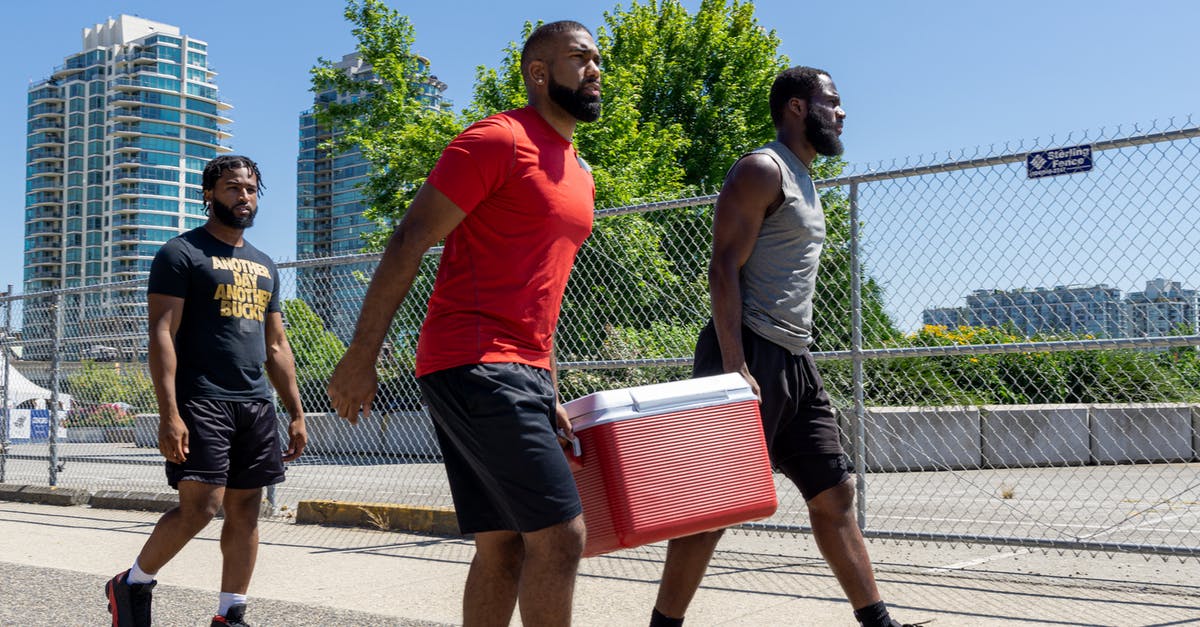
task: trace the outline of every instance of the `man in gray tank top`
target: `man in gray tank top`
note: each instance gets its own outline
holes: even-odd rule
[[[709,280],[713,317],[698,339],[694,364],[694,377],[738,371],[759,396],[764,433],[772,462],[800,488],[808,506],[814,537],[853,607],[856,620],[866,627],[900,627],[881,600],[866,547],[856,521],[853,506],[854,489],[840,442],[834,412],[808,347],[812,340],[812,305],[820,255],[825,237],[825,217],[809,171],[815,156],[842,154],[840,135],[845,114],[836,87],[826,71],[795,66],[779,74],[770,91],[770,109],[777,133],[776,140],[742,157],[731,167],[716,203]],[[722,531],[715,531],[670,541],[651,627],[676,627],[683,624],[683,615],[699,586]]]

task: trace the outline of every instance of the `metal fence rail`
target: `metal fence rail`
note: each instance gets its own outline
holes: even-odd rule
[[[819,183],[829,223],[816,301],[816,357],[837,410],[858,481],[860,523],[868,537],[901,541],[980,543],[1073,551],[1126,552],[1194,557],[1200,555],[1200,341],[1195,290],[1200,287],[1200,226],[1194,217],[1200,196],[1200,129],[1188,124],[1084,134],[946,159],[864,169]],[[14,407],[0,434],[0,482],[165,491],[155,443],[156,407],[145,365],[144,281],[0,297],[5,313],[6,396]],[[393,325],[379,363],[381,387],[374,417],[354,427],[329,415],[323,388],[352,331],[378,253],[280,263],[285,315],[309,425],[311,447],[271,496],[281,512],[307,498],[451,505],[439,452],[412,377],[413,350],[441,251],[432,249]],[[580,254],[564,301],[557,340],[563,396],[688,377],[695,336],[708,317],[707,267],[714,195],[599,210],[594,234]],[[1089,143],[1096,168],[1084,174],[1030,180],[1023,165],[1030,150]],[[797,490],[779,479],[780,509],[772,519],[742,527],[743,534],[807,532],[807,511]]]

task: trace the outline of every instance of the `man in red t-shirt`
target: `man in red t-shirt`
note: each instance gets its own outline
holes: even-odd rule
[[[557,400],[553,337],[567,280],[576,255],[592,228],[594,185],[589,168],[570,143],[578,121],[596,121],[600,112],[600,55],[591,34],[580,23],[564,21],[542,25],[531,34],[522,51],[521,66],[530,106],[490,117],[468,128],[449,145],[395,230],[368,289],[352,342],[329,382],[329,394],[336,412],[351,422],[368,415],[377,387],[375,362],[391,320],[411,286],[425,251],[444,237],[445,246],[417,348],[416,373],[439,438],[461,532],[475,534],[476,551],[464,590],[464,625],[508,624],[519,597],[523,625],[569,625],[575,575],[584,545],[583,509],[556,430],[570,435],[570,422]]]

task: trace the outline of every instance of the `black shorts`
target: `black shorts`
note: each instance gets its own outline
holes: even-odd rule
[[[847,462],[840,442],[836,416],[812,355],[806,350],[797,355],[742,326],[743,347],[749,371],[759,385],[762,399],[760,409],[767,446],[773,464],[797,484],[807,501],[821,492],[848,479]],[[711,319],[699,335],[694,358],[693,377],[717,375],[724,372],[720,348]]]
[[[179,406],[179,412],[188,430],[188,453],[184,464],[166,462],[166,473],[170,486],[177,489],[180,481],[195,481],[238,489],[255,489],[284,481],[284,468],[278,432],[277,416],[272,403],[266,400],[228,400],[199,398],[183,401]]]
[[[582,505],[565,456],[556,438],[555,396],[548,371],[517,363],[486,363],[451,368],[422,376],[417,380],[428,406],[439,441],[462,534],[504,530],[529,533],[570,520],[581,514]]]

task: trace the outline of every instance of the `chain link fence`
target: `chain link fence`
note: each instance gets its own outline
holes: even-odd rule
[[[829,224],[817,291],[814,352],[837,409],[857,479],[860,524],[869,538],[1151,554],[1200,556],[1200,331],[1197,326],[1200,130],[1188,121],[1145,128],[1121,128],[846,172],[838,179],[819,181]],[[165,491],[156,438],[156,405],[146,368],[144,281],[4,298],[7,419],[0,481],[107,489]],[[380,390],[372,418],[352,426],[330,415],[324,385],[348,342],[377,254],[281,263],[285,316],[307,417],[310,447],[270,496],[278,512],[312,498],[448,507],[451,503],[439,452],[412,376],[414,346],[441,250],[429,255],[389,334],[379,362]],[[564,302],[557,341],[563,397],[688,377],[694,341],[709,315],[707,276],[714,195],[597,211],[594,234],[580,253]],[[779,476],[780,507],[774,518],[742,527],[737,533],[785,534],[808,531],[806,507],[798,491]],[[1039,178],[1038,154],[1047,168],[1073,164],[1084,145],[1092,171]]]

